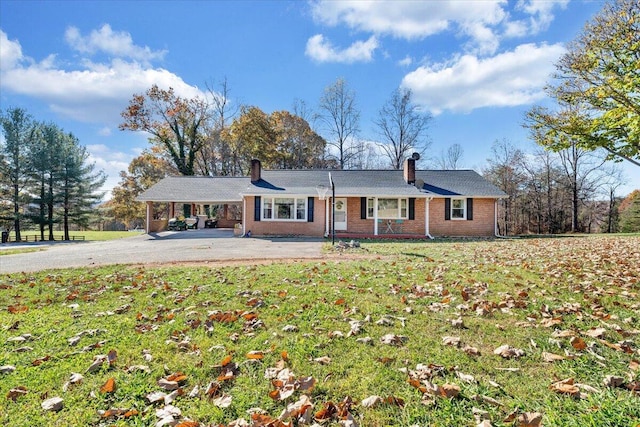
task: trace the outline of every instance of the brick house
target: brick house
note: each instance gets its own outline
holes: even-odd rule
[[[171,205],[169,216],[175,216],[175,203],[183,203],[185,216],[197,214],[202,217],[208,205],[235,206],[239,215],[235,220],[246,234],[250,230],[252,236],[327,236],[334,233],[339,237],[381,237],[494,236],[496,232],[497,200],[508,196],[472,170],[415,170],[415,159],[406,159],[403,170],[263,170],[258,160],[252,161],[250,177],[167,177],[140,195],[137,199],[147,203],[147,232],[158,231],[151,224],[153,202],[165,202]],[[225,226],[226,216],[219,225]]]

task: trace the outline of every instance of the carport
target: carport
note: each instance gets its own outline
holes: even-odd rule
[[[198,228],[205,228],[205,221],[214,217],[217,221],[217,226],[221,228],[233,228],[238,224],[243,225],[245,210],[242,194],[250,184],[250,177],[206,177],[180,176],[178,177],[167,177],[138,196],[137,200],[146,203],[146,214],[145,229],[146,233],[161,231],[166,229],[168,219],[176,217],[181,215],[185,217],[198,217]],[[163,213],[158,210],[160,204],[166,205],[162,209]],[[164,213],[166,218],[161,217]]]

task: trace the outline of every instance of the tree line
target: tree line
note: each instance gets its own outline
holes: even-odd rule
[[[24,224],[38,226],[41,240],[45,240],[45,232],[49,241],[54,239],[54,225],[61,225],[65,240],[69,240],[70,225],[86,227],[95,204],[101,200],[104,194],[99,191],[105,181],[106,177],[103,172],[95,170],[95,164],[89,162],[89,154],[86,149],[72,133],[68,133],[55,124],[36,121],[31,115],[21,108],[10,108],[0,114],[1,127],[3,138],[0,142],[0,218],[3,230],[14,230],[16,242],[22,240],[21,231]]]

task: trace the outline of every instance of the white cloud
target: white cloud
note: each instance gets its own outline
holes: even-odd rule
[[[23,58],[22,53],[21,44],[17,41],[13,41],[9,40],[7,35],[4,31],[0,30],[0,71],[4,69],[8,69],[12,68],[17,65],[22,58]]]
[[[530,16],[531,30],[534,34],[547,29],[555,17],[553,12],[556,8],[565,9],[570,0],[549,0],[545,1],[533,0],[519,0],[517,7]]]
[[[446,110],[454,112],[469,112],[475,109],[485,107],[504,107],[530,104],[545,97],[543,87],[554,68],[553,64],[565,51],[561,44],[547,45],[523,44],[512,51],[503,53],[490,58],[481,59],[473,55],[463,55],[446,64],[434,64],[430,66],[423,66],[408,74],[403,79],[402,86],[412,90],[417,103],[427,108],[434,114],[439,114]]]
[[[465,1],[455,0],[421,1],[366,0],[312,0],[311,5],[311,13],[316,22],[330,26],[338,26],[343,25],[350,29],[381,36],[385,35],[408,40],[419,40],[431,36],[448,32],[462,38],[467,52],[472,52],[476,54],[491,55],[498,51],[501,39],[505,37],[521,37],[537,33],[547,29],[554,18],[555,10],[566,7],[570,0],[519,0],[515,5],[506,0]]]
[[[102,52],[120,58],[129,58],[133,60],[149,63],[150,61],[162,59],[166,53],[166,50],[158,51],[153,51],[147,46],[142,47],[134,44],[131,35],[127,32],[122,31],[118,32],[114,32],[109,24],[104,24],[101,28],[92,30],[89,35],[83,36],[77,28],[72,26],[67,28],[65,35],[65,39],[70,46],[81,53],[94,54]]]
[[[402,60],[398,61],[398,65],[406,67],[410,66],[413,62],[413,59],[408,55],[406,55]]]
[[[106,136],[110,136],[112,134],[112,130],[110,127],[106,126],[104,127],[103,127],[98,130],[98,135],[106,137]]]
[[[127,170],[130,162],[137,155],[134,150],[129,153],[114,150],[102,144],[93,144],[85,146],[89,154],[88,163],[95,163],[95,171],[103,170],[108,177],[102,188],[106,193],[104,199],[107,200],[111,198],[111,191],[120,181],[120,172]]]
[[[488,37],[488,33],[495,31],[490,28],[499,24],[508,16],[503,7],[507,4],[507,0],[481,1],[467,1],[463,2],[455,0],[444,1],[371,1],[359,0],[345,1],[317,0],[311,4],[313,17],[318,22],[331,26],[343,24],[350,28],[379,35],[388,35],[409,40],[420,39],[447,31],[451,31],[471,37],[483,50],[487,50],[487,40],[491,41],[488,46],[496,45],[493,39],[498,36]]]
[[[367,41],[357,41],[347,48],[341,50],[334,47],[329,40],[326,40],[323,35],[317,34],[308,39],[305,54],[317,62],[334,62],[343,63],[368,62],[372,60],[374,51],[378,48],[378,42],[375,36],[371,36]]]
[[[65,69],[57,64],[56,56],[52,54],[40,62],[36,62],[23,55],[18,41],[10,41],[5,33],[0,29],[0,86],[2,90],[29,96],[46,102],[53,111],[76,120],[113,126],[121,122],[120,113],[127,105],[133,94],[144,92],[155,84],[162,88],[172,87],[179,96],[188,97],[205,96],[198,88],[188,84],[175,74],[161,68],[154,68],[133,60],[128,61],[116,58],[106,63],[92,62],[85,58],[72,69]]]

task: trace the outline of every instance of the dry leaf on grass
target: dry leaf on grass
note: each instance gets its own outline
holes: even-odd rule
[[[26,387],[22,386],[20,386],[10,389],[6,396],[7,399],[16,402],[19,396],[20,397],[26,395],[28,391],[27,391]]]
[[[527,412],[520,414],[516,421],[516,427],[537,427],[541,426],[543,415],[537,412]]]
[[[549,388],[553,391],[560,394],[565,394],[575,398],[580,398],[581,396],[580,390],[574,383],[573,377],[568,379],[562,380],[551,384]]]
[[[574,349],[578,350],[579,351],[583,350],[587,348],[587,344],[586,343],[582,338],[573,336],[575,337],[571,337],[570,343]]]
[[[230,406],[232,402],[232,396],[228,394],[222,394],[222,395],[212,400],[212,403],[216,406],[222,408],[226,408]]]
[[[53,411],[57,412],[63,408],[63,399],[59,397],[53,397],[43,401],[41,404],[42,409],[46,411]]]
[[[377,406],[383,402],[383,398],[377,395],[373,395],[366,398],[361,401],[361,406],[368,408],[376,407]]]
[[[380,338],[381,343],[389,345],[393,345],[400,346],[409,339],[407,338],[409,337],[393,334],[387,334]]]
[[[116,390],[116,385],[115,378],[111,377],[104,383],[100,389],[100,392],[105,394],[114,393]]]
[[[506,344],[499,347],[494,350],[494,354],[499,355],[506,359],[514,358],[518,358],[524,356],[525,354],[524,350],[515,348]]]
[[[16,369],[16,367],[12,365],[2,365],[4,366],[0,366],[0,374],[5,374],[14,372]]]
[[[567,359],[567,357],[562,355],[555,354],[547,352],[543,352],[542,355],[542,359],[546,362],[551,363],[557,361],[561,361]]]

